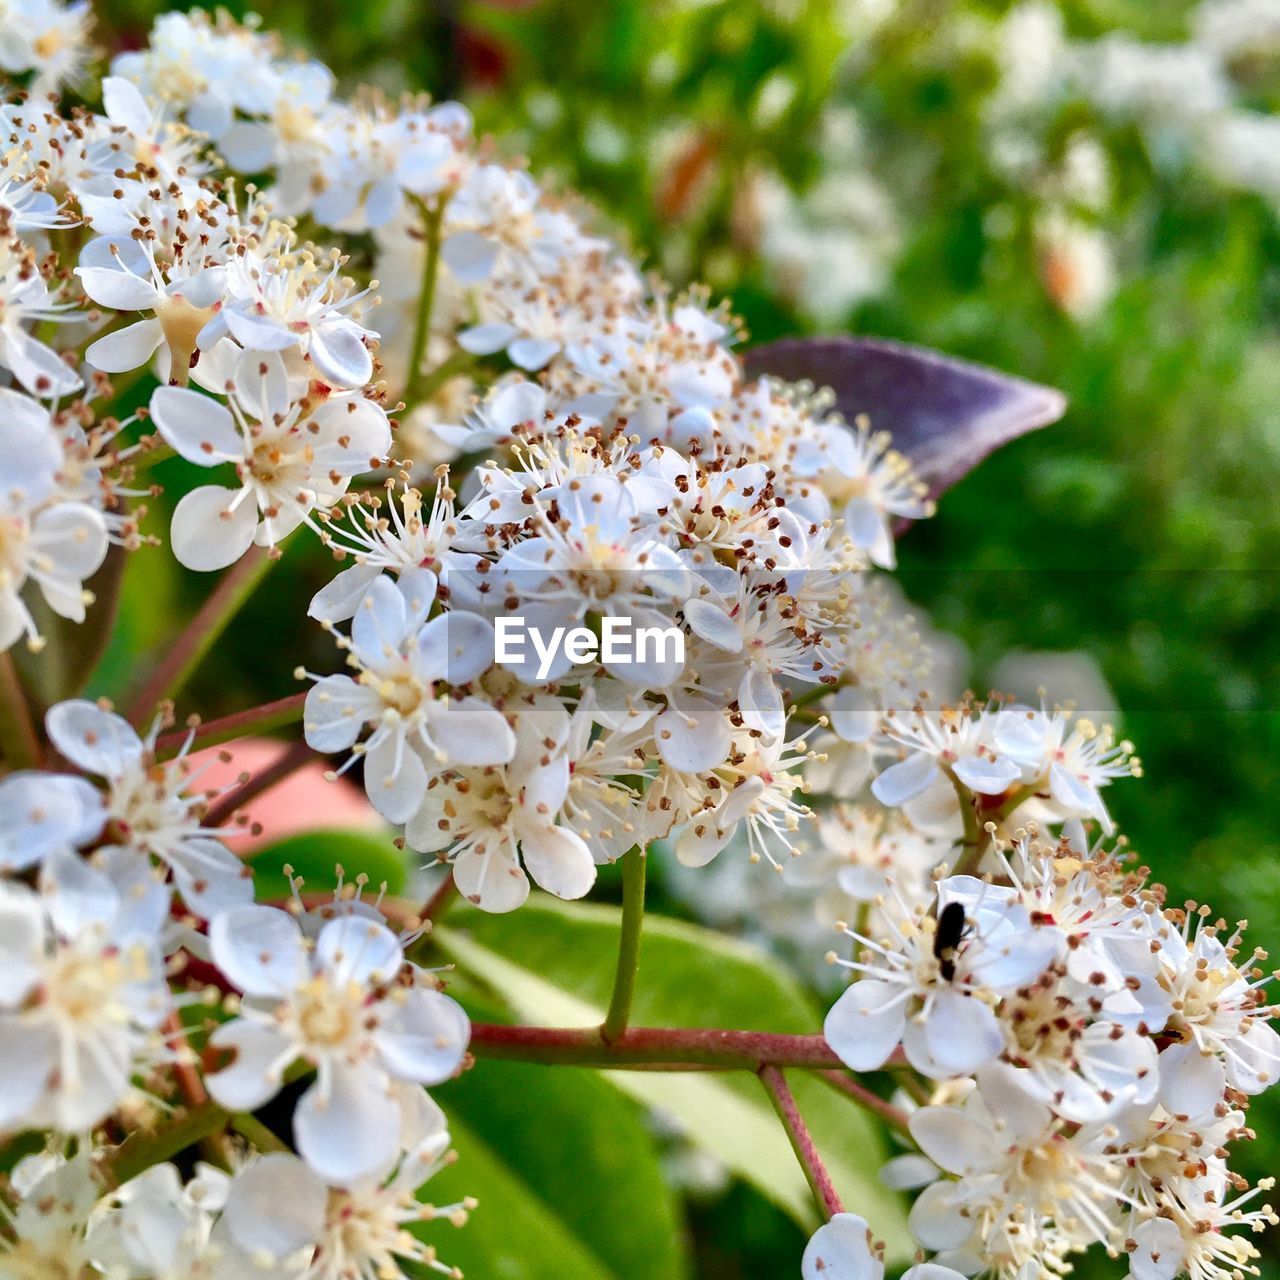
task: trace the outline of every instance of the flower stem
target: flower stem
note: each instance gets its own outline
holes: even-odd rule
[[[634,1067],[686,1070],[703,1068],[759,1070],[762,1065],[832,1069],[843,1066],[822,1035],[796,1035],[710,1028],[630,1028],[611,1042],[603,1041],[598,1028],[558,1028],[476,1023],[472,1028],[470,1048],[474,1056],[583,1067],[627,1069]]]
[[[0,749],[6,765],[14,770],[39,765],[43,758],[41,742],[25,690],[11,655],[7,652],[0,652]]]
[[[617,967],[610,1004],[599,1035],[608,1045],[616,1042],[626,1031],[630,1017],[637,977],[645,901],[647,850],[636,846],[622,858],[623,900]]]
[[[229,1121],[230,1127],[250,1142],[254,1149],[259,1152],[291,1153],[293,1149],[253,1114],[245,1112],[231,1115]]]
[[[411,408],[421,398],[427,377],[422,368],[426,353],[438,273],[442,224],[445,202],[442,198],[433,206],[420,202],[424,220],[425,255],[422,281],[418,302],[405,398]]]
[[[216,1103],[208,1102],[200,1106],[190,1108],[174,1123],[154,1133],[136,1132],[123,1143],[106,1163],[106,1172],[112,1184],[119,1187],[152,1166],[169,1160],[183,1151],[220,1132],[227,1124],[228,1114]]]
[[[164,760],[175,754],[192,734],[194,746],[210,747],[245,736],[251,733],[262,734],[295,724],[302,716],[307,693],[303,692],[196,725],[194,729],[175,730],[158,738],[156,745],[157,758]]]
[[[178,693],[260,583],[272,561],[268,548],[254,546],[226,572],[204,604],[182,632],[167,656],[154,671],[134,700],[129,717],[136,726],[142,726],[155,712],[158,704]]]
[[[790,1089],[777,1066],[761,1066],[758,1075],[784,1127],[816,1201],[824,1216],[829,1219],[844,1211],[840,1198],[800,1113]]]

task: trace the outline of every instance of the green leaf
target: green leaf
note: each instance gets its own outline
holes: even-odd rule
[[[342,865],[346,883],[351,883],[362,873],[368,876],[368,884],[375,894],[384,882],[390,894],[399,894],[405,886],[408,865],[405,854],[394,846],[392,834],[345,828],[323,828],[297,834],[265,847],[251,857],[257,900],[268,901],[288,896],[290,889],[283,867],[288,866],[305,880],[308,892],[330,891],[337,885],[336,866]]]
[[[539,900],[530,901],[514,916],[495,917],[462,907],[432,936],[465,972],[484,979],[523,1022],[563,1026],[598,1026],[608,1001],[618,929],[617,909]],[[808,994],[761,951],[713,932],[657,916],[646,917],[633,1025],[720,1027],[808,1034],[820,1028],[821,1016]],[[738,1074],[679,1074],[615,1071],[602,1073],[618,1087],[647,1105],[662,1107],[678,1119],[688,1135],[808,1228],[816,1224],[816,1211],[802,1173],[757,1080]],[[846,1206],[866,1217],[886,1243],[890,1262],[908,1259],[913,1251],[900,1201],[879,1182],[877,1172],[886,1151],[876,1124],[814,1078],[793,1071],[788,1079]]]
[[[459,1161],[432,1179],[423,1190],[423,1198],[437,1204],[454,1203],[469,1195],[479,1202],[467,1225],[455,1234],[442,1223],[431,1228],[428,1237],[444,1263],[478,1280],[619,1280],[562,1221],[557,1213],[562,1206],[549,1204],[513,1170],[507,1159],[467,1127],[451,1118],[450,1127]],[[609,1217],[615,1216],[616,1204],[604,1207]]]
[[[598,1259],[609,1275],[626,1280],[682,1280],[689,1272],[675,1198],[663,1177],[654,1139],[637,1105],[595,1074],[515,1062],[486,1061],[434,1093],[454,1126],[460,1119],[472,1140],[484,1143],[491,1156],[505,1163],[512,1179],[525,1183],[528,1199],[538,1202]],[[481,1203],[466,1231],[508,1240],[512,1231],[503,1214],[473,1189]],[[473,1187],[465,1149],[456,1173],[459,1188]],[[602,1212],[602,1205],[626,1206],[625,1212]],[[573,1134],[590,1134],[588,1141],[566,1141]],[[476,1272],[482,1275],[508,1274],[493,1269]]]

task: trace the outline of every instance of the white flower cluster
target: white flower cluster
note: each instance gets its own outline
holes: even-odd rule
[[[1251,83],[1259,67],[1280,59],[1280,7],[1272,0],[1204,0],[1188,14],[1188,37],[1181,43],[1149,43],[1118,31],[1096,40],[1069,40],[1059,6],[1044,0],[1025,0],[1006,15],[1000,27],[1003,76],[991,105],[997,123],[1016,127],[1001,145],[1021,151],[1032,141],[1025,133],[1018,141],[1016,128],[1044,106],[1080,95],[1111,117],[1136,121],[1148,132],[1154,154],[1190,158],[1229,187],[1280,199],[1280,173],[1274,156],[1280,148],[1280,117],[1252,107]]]
[[[259,1109],[302,1070],[316,1073],[294,1111],[293,1140],[300,1157],[268,1154],[246,1165],[214,1201],[195,1205],[170,1166],[157,1166],[103,1202],[86,1163],[56,1167],[43,1175],[68,1188],[66,1200],[32,1192],[14,1212],[16,1241],[0,1245],[3,1274],[34,1275],[37,1257],[84,1254],[88,1275],[145,1274],[153,1279],[242,1276],[269,1255],[272,1277],[337,1280],[406,1258],[454,1275],[404,1225],[441,1214],[461,1224],[466,1206],[434,1210],[414,1195],[449,1156],[444,1116],[421,1088],[448,1079],[461,1068],[469,1035],[469,1020],[431,975],[405,959],[404,940],[390,931],[375,905],[343,894],[332,904],[297,913],[253,903],[249,869],[202,822],[216,793],[196,790],[203,767],[187,764],[188,737],[173,759],[157,759],[158,721],[144,742],[122,717],[92,703],[72,700],[51,708],[46,725],[50,742],[85,775],[21,770],[0,780],[0,965],[0,1135],[36,1127],[83,1138],[116,1114],[146,1114],[154,1072],[194,1065],[178,1018],[182,1007],[207,1004],[203,991],[171,991],[169,979],[188,965],[179,948],[212,965],[219,984],[240,994],[207,1039],[207,1053],[232,1059],[205,1077],[210,1095],[230,1112]],[[288,1226],[263,1209],[263,1184],[290,1198]],[[187,910],[175,916],[175,893]],[[203,1211],[223,1209],[216,1223]],[[34,871],[34,887],[18,876]]]
[[[203,1163],[186,1183],[174,1164],[158,1164],[110,1192],[84,1153],[67,1160],[47,1153],[22,1159],[9,1180],[17,1202],[5,1211],[10,1231],[0,1242],[0,1268],[15,1280],[67,1274],[85,1280],[142,1277],[148,1280],[337,1280],[366,1275],[403,1276],[405,1263],[455,1278],[461,1275],[407,1229],[411,1225],[441,1220],[463,1226],[472,1202],[438,1206],[415,1198],[415,1192],[452,1159],[447,1131],[438,1122],[419,1148],[385,1177],[341,1189],[328,1188],[302,1161],[281,1152],[252,1157],[232,1175]]]
[[[1274,1082],[1280,1063],[1280,1035],[1269,1025],[1260,952],[1242,952],[1240,933],[1209,921],[1207,908],[1165,909],[1162,891],[1114,855],[1024,835],[1012,847],[996,846],[994,875],[945,875],[926,904],[907,905],[887,887],[889,920],[882,934],[849,933],[858,947],[855,959],[840,961],[859,976],[827,1015],[826,1039],[851,1068],[864,1072],[901,1060],[938,1086],[931,1100],[910,1116],[910,1134],[934,1167],[904,1156],[891,1180],[923,1188],[911,1212],[912,1231],[941,1263],[969,1276],[983,1270],[1012,1278],[1040,1265],[1065,1273],[1071,1256],[1095,1244],[1128,1257],[1134,1280],[1239,1275],[1257,1255],[1247,1236],[1226,1234],[1233,1225],[1258,1230],[1277,1219],[1269,1206],[1243,1208],[1253,1195],[1227,1166],[1227,1143],[1246,1134],[1246,1102]]]
[[[168,452],[212,474],[174,507],[169,542],[185,567],[214,571],[307,525],[344,566],[310,603],[349,670],[306,677],[305,742],[358,770],[372,805],[484,911],[513,911],[536,885],[564,899],[585,896],[602,865],[664,841],[685,870],[703,869],[729,847],[781,869],[806,850],[812,870],[792,879],[810,914],[852,917],[857,978],[828,1016],[827,1042],[856,1071],[904,1066],[931,1083],[908,1128],[921,1151],[891,1176],[920,1187],[911,1226],[935,1259],[912,1268],[912,1280],[1060,1273],[1091,1242],[1129,1256],[1134,1280],[1218,1280],[1248,1267],[1251,1245],[1223,1228],[1269,1222],[1225,1163],[1249,1098],[1270,1083],[1279,1050],[1255,961],[1223,927],[1175,910],[1117,855],[1086,850],[1085,821],[1113,833],[1103,788],[1139,770],[1130,745],[1059,708],[938,700],[924,691],[929,649],[875,572],[894,568],[896,526],[932,513],[928,491],[882,429],[833,416],[828,394],[742,374],[733,319],[698,291],[674,295],[593,230],[590,215],[476,141],[459,105],[338,99],[326,68],[293,59],[255,27],[197,13],[164,15],[148,48],[116,58],[97,114],[20,96],[3,109],[8,148],[0,159],[0,363],[15,385],[0,389],[0,649],[43,639],[35,604],[80,622],[110,545],[140,546],[139,472]],[[456,1274],[410,1227],[440,1216],[460,1225],[472,1205],[422,1204],[418,1190],[450,1157],[446,1121],[426,1092],[469,1067],[469,1018],[415,958],[420,916],[342,888],[330,902],[256,903],[247,867],[222,841],[234,794],[209,790],[167,706],[144,737],[106,705],[70,698],[28,725],[30,767],[0,777],[0,1135],[43,1129],[48,1150],[15,1169],[0,1244],[0,1275],[300,1280]],[[56,86],[72,72],[83,11],[17,3],[0,8],[0,57]],[[884,1269],[861,1218],[840,1213],[815,1236],[802,1265],[809,1280],[880,1280]],[[230,1171],[129,1163],[158,1117],[174,1109],[209,1136]],[[149,373],[161,384],[131,417],[96,412]],[[349,240],[352,257],[299,239],[295,215]],[[383,405],[392,392],[410,403],[398,437]],[[1046,846],[1022,830],[1032,821],[1063,836]],[[225,166],[272,182],[238,190]],[[359,477],[392,466],[375,489]]]

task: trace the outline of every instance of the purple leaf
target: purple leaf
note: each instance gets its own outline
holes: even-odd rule
[[[834,390],[838,411],[851,422],[858,414],[866,414],[875,428],[891,432],[894,448],[907,455],[934,498],[955,483],[998,447],[1022,435],[1053,423],[1065,413],[1066,398],[1055,390],[923,348],[880,339],[839,337],[782,340],[747,351],[745,361],[749,376],[771,375],[789,382],[805,380]]]

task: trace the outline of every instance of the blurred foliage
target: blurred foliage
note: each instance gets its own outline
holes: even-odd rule
[[[1216,184],[1165,139],[1068,97],[1039,122],[1042,153],[1056,164],[1082,130],[1100,142],[1109,163],[1108,199],[1072,214],[1107,244],[1115,277],[1107,298],[1085,316],[1064,310],[1060,279],[1038,236],[1046,193],[993,162],[988,102],[998,76],[994,38],[1003,0],[714,0],[685,4],[622,0],[508,0],[504,3],[285,0],[257,6],[267,23],[321,55],[345,81],[462,95],[503,148],[528,154],[538,172],[598,203],[610,225],[679,283],[703,279],[730,296],[755,341],[818,327],[789,277],[768,259],[767,216],[837,175],[834,203],[864,201],[858,172],[873,174],[895,215],[884,271],[826,328],[907,338],[1058,386],[1072,399],[1065,422],[1003,450],[948,495],[939,514],[902,543],[903,582],[910,597],[970,646],[969,680],[983,688],[998,658],[1012,651],[1083,650],[1100,664],[1146,766],[1146,780],[1116,786],[1113,812],[1177,901],[1194,891],[1226,916],[1251,916],[1257,942],[1280,946],[1280,837],[1276,825],[1280,712],[1280,226],[1273,203]],[[658,1270],[611,1269],[610,1242],[594,1238],[586,1209],[606,1144],[637,1152],[618,1214],[641,1209],[654,1238],[680,1219],[700,1278],[794,1274],[798,1229],[745,1180],[677,1206],[659,1188],[635,1103],[589,1079],[577,1100],[605,1117],[580,1170],[556,1143],[573,1126],[574,1078],[546,1101],[546,1116],[511,1109],[534,1068],[514,1068],[456,1086],[460,1145],[502,1219],[565,1244],[486,1258],[478,1238],[472,1276],[534,1276],[521,1259],[561,1257],[558,1274],[644,1276]],[[291,547],[278,589],[254,599],[192,690],[192,707],[208,714],[289,692],[292,665],[331,662],[329,640],[317,629],[295,650],[296,620],[327,571],[323,551],[310,543]],[[200,591],[165,556],[141,554],[127,576],[121,632],[98,673],[98,692],[121,693],[122,653],[154,652]],[[1186,0],[1060,0],[1067,35],[1089,40],[1119,28],[1151,41],[1186,38]],[[1253,1113],[1264,1140],[1241,1155],[1251,1175],[1270,1173],[1280,1137],[1280,1103],[1272,1096]],[[138,44],[160,3],[99,2],[103,26]],[[544,1162],[532,1173],[505,1166],[503,1133],[536,1120]],[[683,1016],[711,1020],[731,981],[708,974]],[[1251,105],[1276,109],[1280,84],[1253,83]],[[647,976],[663,987],[680,969],[650,955]],[[534,1178],[539,1210],[505,1181]],[[589,1000],[594,962],[587,960],[574,996]],[[857,126],[830,134],[833,110]],[[532,905],[517,923],[533,930],[540,920]],[[1263,1274],[1278,1275],[1274,1242]]]

